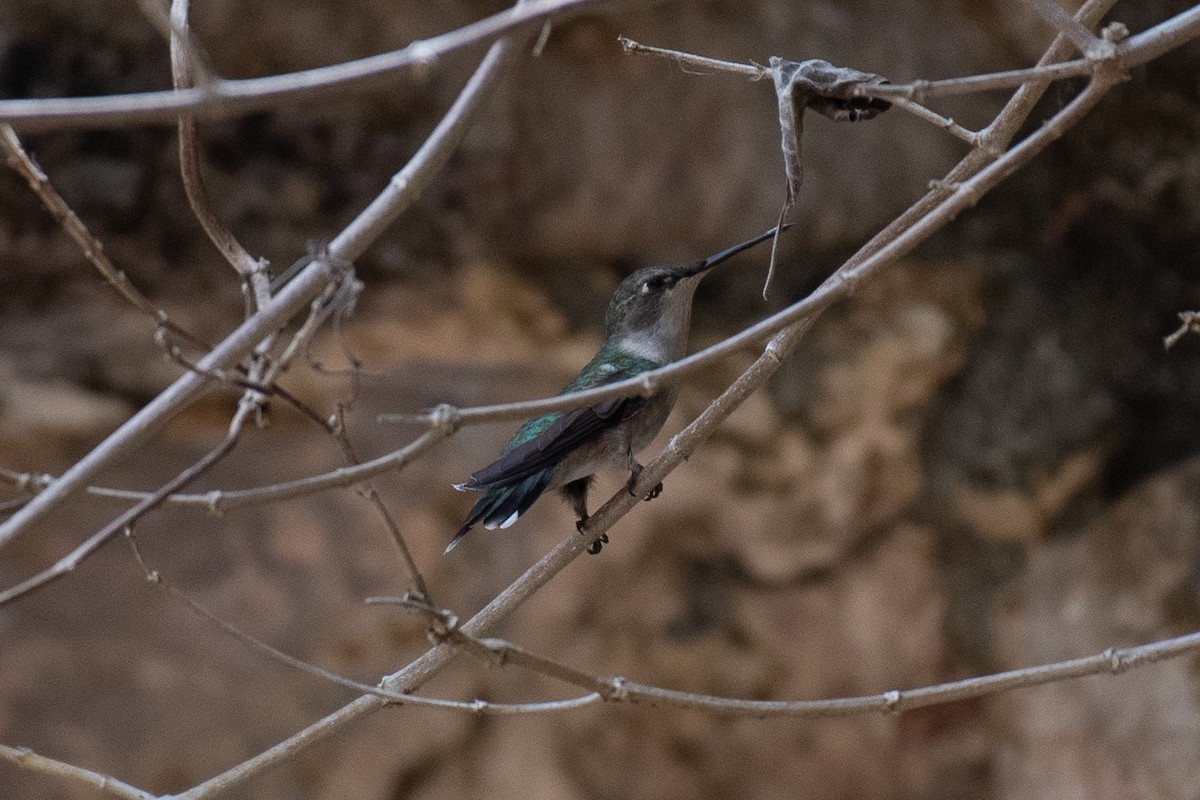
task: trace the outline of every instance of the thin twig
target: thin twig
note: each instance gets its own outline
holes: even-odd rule
[[[608,702],[630,702],[754,718],[786,717],[803,718],[847,716],[873,712],[894,714],[940,704],[988,696],[1008,691],[1094,675],[1115,674],[1200,651],[1200,633],[1193,633],[1132,647],[1111,648],[1095,655],[904,690],[895,689],[871,695],[820,700],[748,700],[673,690],[641,683],[622,676],[596,676],[528,650],[503,639],[483,639],[470,634],[455,624],[453,614],[414,602],[412,598],[369,598],[367,603],[396,602],[433,618],[436,632],[444,640],[461,646],[489,666],[517,666],[595,693]]]
[[[186,51],[186,60],[191,63],[187,71],[202,85],[210,85],[219,80],[209,58],[192,35],[186,20],[186,10],[184,24],[179,25],[174,16],[174,1],[169,9],[161,0],[138,0],[138,6],[146,17],[172,48],[183,47]],[[191,80],[188,85],[196,85]]]
[[[15,132],[10,126],[0,124],[0,147],[5,151],[7,164],[24,179],[54,219],[81,249],[85,257],[125,299],[153,320],[158,327],[175,335],[195,346],[205,346],[201,340],[172,321],[164,310],[155,304],[132,283],[124,272],[116,268],[104,251],[102,244],[75,213],[54,187],[46,174],[25,150]]]
[[[419,596],[429,603],[433,603],[433,596],[399,527],[373,483],[363,481],[358,484],[358,491],[375,509],[383,521],[400,555],[403,564]],[[339,444],[347,461],[354,466],[360,463],[356,452],[346,433],[343,415],[343,410],[340,406],[337,411],[331,433]]]
[[[157,796],[108,775],[43,756],[25,747],[13,747],[0,744],[0,758],[21,768],[64,779],[71,783],[99,791],[105,795],[123,800],[156,800]]]
[[[104,526],[52,566],[16,585],[0,592],[0,607],[48,585],[73,570],[82,562],[106,543],[155,508],[168,495],[192,482],[231,451],[237,440],[237,432],[230,432],[218,446],[170,480],[153,493]]]
[[[178,122],[180,170],[186,195],[191,209],[209,238],[232,267],[252,286],[257,307],[261,308],[269,302],[270,294],[269,280],[260,262],[252,257],[214,211],[204,183],[199,153],[197,125],[195,115],[180,113]],[[196,68],[193,49],[187,45],[191,40],[188,15],[188,0],[173,0],[168,22],[172,61],[172,77],[176,91],[194,87],[193,72]]]
[[[642,44],[624,36],[619,36],[617,41],[627,53],[642,53],[668,59],[677,63],[683,68],[691,67],[695,70],[705,70],[715,72],[728,72],[755,81],[769,79],[773,73],[769,68],[754,64],[747,64],[711,58],[675,50]],[[691,74],[703,74],[697,72]]]
[[[185,508],[197,508],[219,515],[234,509],[285,501],[325,491],[349,487],[386,472],[402,470],[450,434],[448,429],[434,429],[424,433],[405,447],[371,460],[304,478],[250,489],[214,490],[196,494],[173,493],[164,499],[163,503]],[[56,479],[50,475],[0,469],[0,479],[12,484],[21,491],[35,493],[53,484]],[[88,493],[96,497],[125,503],[141,501],[151,496],[150,492],[101,487],[87,487]]]
[[[977,146],[980,142],[979,134],[960,125],[953,120],[907,98],[900,97],[888,99],[893,105],[917,117],[946,131],[950,134],[972,146]]]
[[[1178,317],[1181,321],[1181,326],[1175,331],[1164,338],[1164,348],[1169,349],[1175,345],[1183,336],[1190,332],[1200,334],[1200,311],[1184,311],[1178,313]]]
[[[151,568],[144,556],[131,529],[126,529],[126,537],[135,558],[147,581],[162,590],[206,623],[213,626],[264,657],[324,681],[379,698],[393,705],[410,705],[465,712],[477,715],[502,715],[555,713],[591,705],[602,698],[590,695],[564,700],[511,704],[496,703],[480,700],[460,701],[388,691],[335,673],[290,655],[270,645],[220,617],[165,580],[160,571]]]

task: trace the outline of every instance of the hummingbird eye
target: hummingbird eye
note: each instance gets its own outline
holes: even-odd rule
[[[642,285],[641,292],[644,295],[654,291],[660,291],[665,288],[670,288],[676,282],[668,276],[656,276],[647,279]]]

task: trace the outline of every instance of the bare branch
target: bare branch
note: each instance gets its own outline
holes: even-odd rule
[[[181,472],[154,492],[103,527],[51,567],[16,585],[0,592],[0,607],[47,585],[73,570],[88,557],[130,525],[143,517],[160,504],[165,497],[193,481],[230,452],[237,441],[237,431],[232,431],[221,443],[202,458]]]
[[[1200,311],[1184,311],[1178,313],[1178,317],[1181,321],[1181,326],[1175,331],[1164,338],[1164,348],[1169,349],[1175,345],[1182,337],[1188,333],[1193,333],[1200,334]]]
[[[143,14],[171,46],[182,46],[186,51],[186,60],[190,63],[189,72],[193,73],[203,85],[211,84],[218,79],[209,59],[190,32],[186,19],[185,8],[183,25],[179,25],[174,17],[174,1],[169,9],[159,0],[138,0],[138,5]]]
[[[325,491],[349,487],[386,472],[399,471],[416,460],[433,446],[449,435],[446,429],[434,429],[424,433],[405,447],[374,459],[305,478],[250,489],[228,490],[214,490],[198,494],[186,494],[174,493],[164,498],[163,503],[184,507],[199,508],[217,515],[233,509],[289,500]],[[35,493],[53,484],[56,479],[49,475],[0,470],[0,479],[14,485],[21,491]],[[146,500],[152,493],[103,487],[87,487],[88,494],[125,503]]]
[[[192,114],[180,113],[178,123],[180,169],[187,198],[195,216],[212,242],[243,279],[252,286],[257,307],[261,308],[269,302],[270,294],[269,281],[260,262],[251,256],[213,211],[203,180],[200,161],[196,118]],[[194,86],[193,72],[196,68],[195,54],[190,34],[188,16],[188,0],[173,0],[168,22],[172,61],[172,76],[176,91]]]
[[[1111,51],[1111,44],[1095,36],[1088,27],[1067,12],[1054,0],[1030,0],[1031,5],[1041,16],[1052,24],[1071,41],[1081,54],[1089,58],[1100,58],[1108,56]]]
[[[136,560],[148,582],[162,590],[206,623],[218,629],[264,657],[324,681],[384,700],[389,704],[429,707],[470,713],[476,715],[500,715],[554,713],[590,705],[600,700],[600,696],[590,695],[565,700],[514,704],[493,703],[481,700],[459,701],[389,691],[337,674],[288,654],[266,643],[218,616],[164,579],[159,571],[151,568],[143,556],[131,529],[126,529],[126,537]]]
[[[156,800],[156,796],[110,776],[40,755],[25,747],[11,747],[0,743],[0,758],[19,767],[44,774],[61,778],[75,784],[98,790],[105,795],[123,800]]]
[[[745,64],[700,56],[680,51],[641,44],[627,37],[619,36],[617,41],[627,53],[642,53],[661,57],[677,62],[686,73],[688,69],[727,72],[755,81],[771,78],[773,74],[772,69],[752,64]],[[692,74],[704,74],[699,71]]]
[[[157,325],[194,345],[205,346],[198,338],[169,319],[167,313],[148,298],[131,282],[124,272],[115,267],[104,251],[102,243],[97,239],[56,190],[45,173],[25,150],[13,128],[0,124],[0,147],[5,151],[7,164],[24,179],[56,221],[79,246],[86,258],[123,297],[153,320]]]
[[[612,0],[531,0],[446,34],[413,43],[399,50],[321,68],[261,78],[235,80],[223,79],[206,85],[178,91],[163,91],[102,97],[0,100],[0,123],[8,123],[19,131],[36,131],[175,123],[177,114],[188,112],[199,118],[212,119],[242,115],[354,90],[366,91],[394,81],[400,73],[411,73],[420,78],[442,57],[457,50],[493,40],[506,35],[536,29],[548,18],[564,19],[585,12],[614,7]]]
[[[1200,651],[1200,632],[1131,647],[1111,648],[1095,655],[905,690],[895,689],[872,695],[822,700],[769,701],[736,699],[674,690],[648,685],[620,676],[605,677],[589,674],[501,639],[482,639],[462,631],[451,613],[423,606],[409,598],[400,598],[396,601],[435,619],[437,634],[444,640],[461,645],[489,666],[517,666],[589,690],[609,702],[631,702],[755,718],[785,717],[802,718],[847,716],[873,712],[894,714],[928,706],[988,696],[1008,691],[1094,675],[1119,674],[1135,668],[1187,655]],[[369,598],[367,602],[387,602],[393,598]]]
[[[445,117],[407,165],[392,180],[387,187],[328,247],[329,259],[314,259],[265,306],[230,334],[197,364],[201,370],[226,369],[287,321],[328,282],[330,262],[353,262],[421,193],[461,141],[482,100],[518,54],[518,41],[504,40],[493,45]],[[102,467],[129,454],[205,389],[205,378],[190,372],[181,377],[83,458],[77,461],[61,478],[0,526],[0,550],[78,489],[82,489]],[[504,31],[530,19],[541,19],[566,5],[537,2],[541,14],[525,15],[524,6],[490,19]]]
[[[427,602],[433,603],[433,596],[424,578],[398,525],[373,484],[362,481],[358,486],[358,491],[375,509],[380,516],[388,530],[418,595]],[[345,431],[343,409],[339,407],[332,433],[342,449],[345,457],[350,464],[359,464],[359,459]]]
[[[469,425],[505,420],[525,419],[546,412],[567,410],[618,397],[653,394],[660,386],[699,371],[732,353],[762,341],[795,322],[816,314],[850,292],[855,278],[848,278],[844,269],[838,271],[809,296],[767,318],[716,344],[661,368],[645,372],[637,377],[574,393],[536,400],[460,409],[445,404],[425,414],[384,414],[379,416],[380,422]],[[972,205],[977,198],[971,195],[988,190],[975,183],[968,186],[962,183],[1000,153],[1050,82],[1045,80],[1030,84],[1027,90],[1018,93],[989,127],[979,149],[966,157],[963,163],[950,172],[936,190],[921,200],[847,262],[847,266],[859,266],[869,255],[876,256],[885,241],[889,243],[936,207],[945,208],[940,213],[951,218]],[[899,244],[906,253],[933,232],[923,227],[918,231],[905,234]],[[1037,150],[1028,149],[1015,157],[1024,165],[1057,135],[1037,144]],[[993,172],[984,181],[991,187],[1004,178]],[[1084,8],[1106,8],[1112,0],[1104,0]],[[958,199],[949,204],[949,195],[960,192]]]

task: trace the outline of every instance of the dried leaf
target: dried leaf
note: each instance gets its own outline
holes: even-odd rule
[[[778,226],[785,222],[798,194],[803,178],[801,147],[804,111],[810,108],[833,120],[854,122],[873,118],[891,107],[890,103],[879,99],[855,96],[858,86],[887,83],[887,79],[879,75],[833,65],[826,61],[817,59],[796,62],[772,56],[769,60],[777,95],[786,181],[786,192],[779,216]],[[773,242],[769,269],[763,292],[764,300],[775,272],[778,232]]]

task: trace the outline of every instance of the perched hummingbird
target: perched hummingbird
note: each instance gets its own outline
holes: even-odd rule
[[[454,485],[459,490],[484,492],[445,550],[449,552],[473,526],[482,522],[487,529],[508,528],[549,488],[558,488],[578,515],[577,528],[581,529],[589,516],[586,501],[593,473],[603,467],[623,467],[631,471],[628,486],[631,492],[642,467],[634,457],[656,437],[673,407],[677,394],[675,386],[667,386],[648,398],[639,396],[602,400],[593,405],[544,415],[528,421],[519,429],[497,460],[472,474],[467,482]],[[776,235],[773,229],[700,261],[681,265],[655,266],[635,272],[618,285],[606,313],[606,339],[601,349],[560,394],[567,394],[630,378],[675,361],[685,354],[693,295],[706,272],[734,255]],[[598,553],[606,535],[589,546],[590,553]],[[661,483],[644,499],[651,500],[661,492]]]

